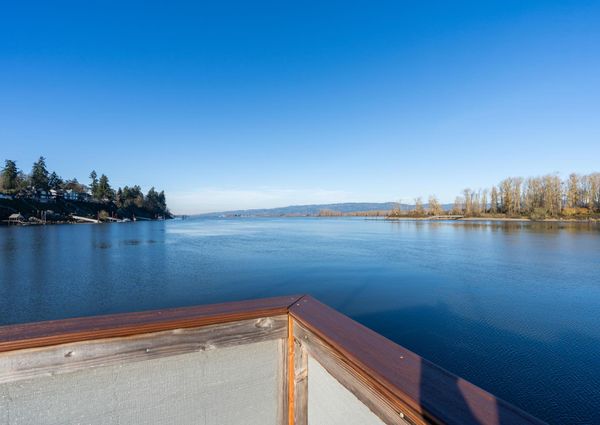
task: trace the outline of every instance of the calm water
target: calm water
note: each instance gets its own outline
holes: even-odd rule
[[[5,324],[224,301],[284,294],[309,293],[397,342],[551,423],[600,423],[600,230],[594,226],[469,223],[391,222],[356,219],[293,219],[208,219],[123,224],[0,228],[0,323]]]

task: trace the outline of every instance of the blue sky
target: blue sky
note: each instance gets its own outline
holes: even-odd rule
[[[93,168],[108,175],[114,185],[136,184],[164,189],[172,211],[184,213],[320,202],[409,200],[434,194],[448,203],[464,188],[488,187],[506,176],[600,171],[600,1],[399,1],[386,2],[110,2],[4,2],[0,7],[0,159],[13,158],[26,170],[40,153],[47,157],[48,165],[65,177],[85,178]]]

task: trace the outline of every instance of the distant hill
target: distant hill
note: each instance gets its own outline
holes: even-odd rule
[[[201,216],[218,216],[220,215],[231,216],[316,216],[322,211],[330,211],[342,213],[367,212],[370,211],[390,211],[398,208],[399,203],[393,202],[376,203],[358,202],[352,203],[318,204],[306,205],[298,205],[266,209],[258,209],[238,210],[201,214]],[[413,209],[415,205],[405,204],[400,204],[403,211],[407,211]],[[451,208],[451,205],[444,205],[443,208]]]

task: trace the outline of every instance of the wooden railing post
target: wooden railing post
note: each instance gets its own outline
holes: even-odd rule
[[[294,373],[294,386],[295,390],[294,407],[294,425],[307,425],[308,421],[308,355],[306,349],[298,339],[294,338],[294,361],[293,365]]]

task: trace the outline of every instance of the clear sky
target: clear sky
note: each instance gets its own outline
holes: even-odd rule
[[[151,185],[165,190],[171,210],[180,213],[325,202],[410,200],[419,195],[436,194],[443,202],[451,202],[462,189],[488,187],[506,176],[600,171],[600,1],[394,1],[386,2],[178,1],[4,1],[0,6],[0,159],[11,158],[27,171],[38,155],[46,156],[49,167],[63,176],[86,180],[91,168],[108,175],[113,185],[140,184],[146,191]]]

